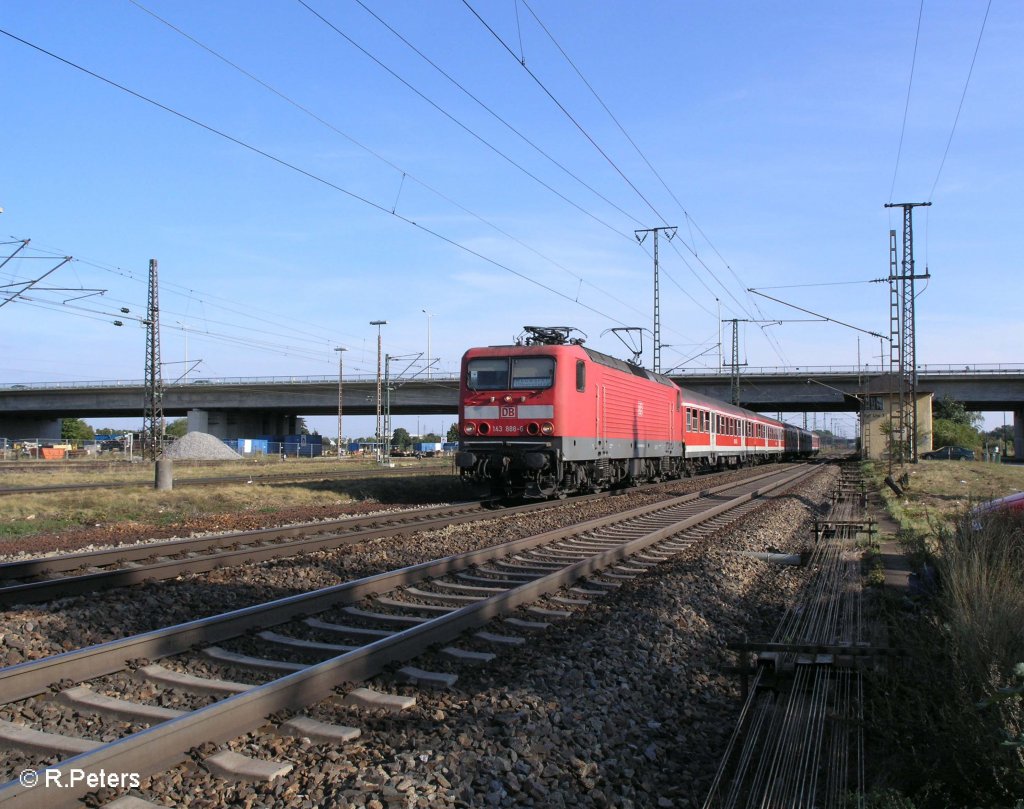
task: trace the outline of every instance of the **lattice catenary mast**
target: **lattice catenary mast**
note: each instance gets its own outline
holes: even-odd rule
[[[915,326],[915,280],[931,278],[926,269],[925,275],[915,275],[914,267],[912,208],[932,205],[931,201],[919,203],[886,203],[885,208],[903,208],[903,256],[899,274],[896,265],[896,232],[890,231],[890,375],[898,387],[890,398],[890,421],[895,438],[890,447],[890,463],[918,462],[917,375]]]
[[[146,345],[145,378],[146,398],[143,427],[144,453],[155,461],[160,452],[164,430],[164,417],[162,408],[163,388],[161,372],[157,260],[151,259],[149,265],[149,285],[146,327]]]
[[[659,266],[658,239],[659,231],[665,231],[667,237],[670,241],[676,234],[677,228],[672,225],[652,228],[635,230],[635,235],[639,243],[643,243],[648,233],[653,233],[654,287],[653,336],[653,346],[652,369],[655,373],[661,373],[661,344]]]

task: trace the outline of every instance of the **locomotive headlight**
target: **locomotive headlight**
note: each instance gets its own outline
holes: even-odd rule
[[[548,436],[552,435],[554,431],[554,427],[552,423],[547,422],[541,425],[541,433]]]
[[[512,395],[508,394],[504,396],[504,401],[506,404],[510,404],[514,401],[514,397]]]
[[[472,435],[476,433],[476,425],[471,422],[466,422],[463,426],[463,430],[464,434],[468,435]]]

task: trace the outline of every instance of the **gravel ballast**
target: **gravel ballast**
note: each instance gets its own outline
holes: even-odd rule
[[[615,497],[589,501],[568,501],[559,508],[533,514],[501,515],[484,523],[454,524],[439,530],[418,533],[409,538],[381,538],[322,552],[245,565],[122,589],[7,610],[0,618],[0,664],[9,665],[275,599],[518,538],[629,509],[675,495],[722,485],[730,478],[698,478],[679,482],[659,490],[631,491]]]
[[[825,504],[834,474],[826,471],[794,495],[772,501],[736,526],[687,551],[602,598],[518,649],[503,649],[489,666],[459,668],[461,678],[450,692],[421,691],[378,678],[375,687],[418,696],[418,705],[406,716],[369,715],[328,701],[310,711],[318,719],[362,727],[364,736],[351,744],[333,746],[256,734],[232,741],[231,750],[296,763],[293,773],[269,785],[228,785],[194,763],[144,781],[138,793],[159,804],[184,806],[367,807],[436,807],[475,806],[684,807],[701,805],[738,713],[738,683],[723,672],[736,659],[725,649],[728,640],[768,635],[807,573],[799,568],[775,566],[737,555],[737,550],[798,550],[810,540],[811,504]],[[411,564],[417,556],[437,557],[419,542],[383,541],[358,552],[323,554],[323,559],[261,565],[255,589],[281,585],[281,577],[302,575],[304,581],[388,565]],[[431,534],[430,550],[466,545],[475,527],[456,526]],[[521,517],[503,526],[502,540],[550,527],[530,525]],[[28,643],[30,652],[51,644],[42,632]],[[128,615],[118,616],[119,629],[135,621]],[[550,515],[533,515],[533,522],[555,522]],[[102,605],[78,604],[76,610],[101,609]],[[147,605],[154,594],[138,587]],[[416,664],[431,668],[430,655]],[[640,504],[620,501],[619,508]]]

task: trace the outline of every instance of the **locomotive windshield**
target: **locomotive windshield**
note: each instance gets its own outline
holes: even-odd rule
[[[554,357],[517,357],[511,358],[479,358],[470,360],[467,365],[467,387],[475,391],[521,389],[544,389],[552,386],[554,373]]]
[[[553,383],[554,367],[554,359],[550,357],[527,357],[513,359],[511,389],[538,389],[551,387]]]

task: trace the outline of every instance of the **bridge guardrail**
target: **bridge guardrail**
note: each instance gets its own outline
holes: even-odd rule
[[[323,384],[336,386],[338,382],[337,376],[289,376],[287,377],[235,377],[207,378],[172,384],[164,382],[164,389],[187,389],[195,387],[199,388],[220,385],[308,384]],[[101,380],[97,381],[0,383],[0,391],[72,389],[85,388],[123,388],[144,387],[145,380]],[[457,383],[460,377],[453,375],[438,376],[434,374],[430,379],[420,376],[414,380],[398,378],[392,379],[392,384],[414,381],[422,383]],[[376,375],[355,375],[342,377],[344,383],[360,382],[376,383]]]
[[[860,366],[817,365],[785,367],[756,367],[744,366],[741,376],[843,375],[877,376],[890,373],[886,367],[866,365]],[[165,389],[182,389],[222,385],[311,384],[337,385],[337,376],[288,376],[284,377],[231,377],[207,378],[173,384],[165,383]],[[918,375],[1024,374],[1024,363],[983,363],[979,364],[918,364]],[[0,391],[114,388],[144,387],[144,380],[102,380],[94,381],[0,383]],[[682,378],[697,376],[721,376],[724,380],[731,377],[730,371],[707,368],[692,368],[673,371],[671,375]],[[453,384],[459,381],[458,375],[433,375],[429,380],[421,376],[412,379],[394,379],[393,383],[403,383],[408,381]],[[376,375],[344,376],[344,383],[376,383]]]

